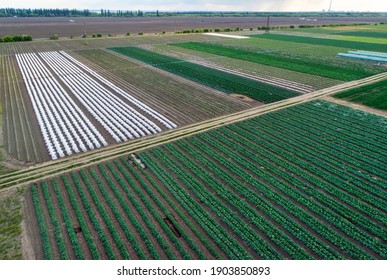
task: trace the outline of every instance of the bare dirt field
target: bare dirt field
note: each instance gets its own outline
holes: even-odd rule
[[[84,24],[86,24],[86,34],[100,33],[105,35],[110,34],[120,34],[144,32],[147,33],[158,33],[164,30],[170,32],[187,29],[198,28],[223,28],[227,27],[234,28],[238,27],[243,28],[253,28],[266,25],[267,17],[158,17],[160,18],[150,17],[120,18],[104,17],[99,18],[87,17],[78,17],[74,18],[64,17],[57,17],[53,18],[0,18],[0,36],[16,34],[28,34],[35,38],[47,38],[53,34],[57,34],[61,37],[80,36],[84,33]],[[385,21],[385,18],[377,17],[347,17],[339,18],[335,17],[317,18],[315,22],[313,17],[307,21],[296,17],[273,17],[271,20],[271,26],[308,24],[315,25],[348,23],[377,23]]]

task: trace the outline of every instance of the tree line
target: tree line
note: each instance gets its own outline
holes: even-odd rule
[[[4,43],[11,42],[15,42],[28,41],[32,41],[32,36],[30,35],[6,35],[8,36],[0,37],[0,43],[6,42]]]
[[[0,17],[76,17],[78,16],[87,17],[91,16],[96,17],[107,17],[144,16],[144,12],[140,10],[136,11],[122,10],[107,10],[103,9],[99,10],[92,10],[86,9],[82,10],[72,9],[26,9],[4,8],[0,8]]]
[[[386,12],[375,13],[373,12],[328,12],[324,11],[320,12],[228,12],[206,11],[192,11],[178,12],[160,11],[158,10],[145,12],[140,10],[135,11],[127,10],[111,10],[107,9],[93,10],[86,9],[82,10],[72,9],[49,9],[11,8],[0,8],[0,17],[75,17],[79,16],[88,17],[90,16],[95,17],[140,17],[145,16],[149,17],[170,16],[202,16],[207,17],[218,16],[225,17],[229,16],[244,17],[265,17],[269,16],[276,17],[383,17],[387,16]]]

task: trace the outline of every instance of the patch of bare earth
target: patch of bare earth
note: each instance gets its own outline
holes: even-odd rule
[[[229,94],[229,96],[233,97],[239,100],[241,100],[247,102],[253,102],[257,104],[257,105],[263,105],[264,103],[259,102],[251,98],[241,94],[233,93],[234,94]],[[258,104],[256,103],[260,103]]]

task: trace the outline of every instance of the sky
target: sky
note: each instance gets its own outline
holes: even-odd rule
[[[53,0],[49,1],[45,0],[33,0],[29,1],[21,0],[0,0],[0,7],[25,8],[68,8],[85,9],[138,10],[183,11],[317,11],[328,10],[331,0],[243,0],[241,1],[235,0],[140,0],[108,0]],[[332,0],[332,11],[362,11],[387,12],[387,0]]]

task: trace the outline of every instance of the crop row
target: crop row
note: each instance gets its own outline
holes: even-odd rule
[[[277,87],[240,76],[228,73],[201,65],[181,60],[146,50],[136,47],[127,47],[125,48],[112,48],[111,50],[126,56],[139,60],[143,62],[172,73],[227,93],[236,93],[245,95],[253,99],[266,103],[274,102],[288,98],[293,97],[298,95],[298,93],[293,91]]]
[[[48,182],[40,182],[40,189],[32,186],[32,196],[45,258],[74,256],[79,259],[91,255],[95,259],[104,258],[205,259],[210,257],[236,259],[376,259],[385,259],[387,255],[385,189],[382,182],[387,175],[383,166],[383,140],[378,139],[384,128],[382,121],[371,129],[363,129],[362,121],[365,117],[376,124],[382,119],[376,116],[354,113],[341,106],[318,100],[264,115],[257,118],[229,125],[144,151],[138,154],[139,161],[124,157],[60,177],[65,187],[61,190],[54,179],[52,183],[54,190],[49,192]],[[74,228],[78,223],[83,234],[74,234]],[[353,124],[339,121],[347,117],[353,119]],[[65,205],[65,199],[69,199],[71,205]],[[325,113],[325,120],[317,122]],[[74,214],[72,222],[68,211]]]
[[[26,103],[28,96],[24,96],[21,85],[22,81],[19,80],[16,70],[15,59],[9,56],[0,58],[0,63],[2,66],[0,69],[1,88],[3,93],[2,98],[2,111],[4,122],[3,121],[4,147],[8,153],[8,154],[20,161],[36,162],[40,162],[44,153],[41,153],[37,146],[37,144],[32,127],[32,121],[29,116]]]
[[[386,124],[387,126],[387,122],[386,118],[379,116],[363,111],[359,110],[355,110],[350,107],[338,104],[335,104],[321,100],[317,102],[313,102],[301,105],[300,109],[301,108],[312,108],[319,114],[324,113],[332,119],[340,120],[340,122],[348,123],[350,120],[350,127],[353,126],[361,128],[358,132],[361,133],[364,131],[369,131],[378,135],[384,136],[384,131],[387,131]],[[378,142],[382,141],[386,142],[385,138],[375,138]]]
[[[45,259],[52,259],[54,251],[58,250],[59,258],[68,259],[68,252],[73,251],[76,259],[84,259],[85,247],[80,245],[80,241],[75,231],[76,224],[78,224],[93,259],[107,258],[112,259],[117,258],[116,249],[120,254],[120,258],[127,259],[134,258],[128,253],[131,246],[139,259],[147,259],[147,254],[144,250],[144,245],[154,260],[163,258],[160,253],[164,252],[169,259],[191,259],[194,252],[201,260],[209,258],[186,231],[176,221],[173,214],[169,212],[165,206],[144,180],[126,160],[116,161],[98,166],[99,173],[93,168],[70,173],[71,181],[64,174],[61,178],[76,217],[74,221],[70,218],[63,194],[56,180],[52,181],[53,188],[58,204],[54,206],[49,190],[48,183],[43,181],[41,187],[44,197],[40,198],[36,186],[32,186],[32,193],[40,230]],[[204,244],[208,244],[208,249],[215,256],[219,255],[209,240],[200,233],[187,216],[185,220],[192,230]],[[169,218],[174,224],[183,239],[179,239],[165,221],[157,207]],[[65,233],[68,236],[71,246],[66,248],[63,237]],[[62,228],[56,215],[56,211],[60,212],[64,222]],[[57,242],[57,246],[52,247],[50,241],[51,233]],[[47,207],[50,219],[45,218],[42,209]],[[52,225],[53,231],[48,230],[49,221]],[[227,248],[229,243],[224,243],[224,238],[221,243]],[[239,250],[235,242],[233,250]],[[131,225],[127,224],[126,217],[130,220]],[[125,196],[129,199],[130,205],[125,200]],[[158,245],[154,244],[153,238],[157,241]],[[98,247],[96,243],[100,243],[103,247]],[[189,248],[184,247],[183,243],[187,244]],[[157,227],[163,228],[161,233]],[[173,249],[177,249],[178,255]],[[135,231],[139,234],[137,238]],[[162,232],[166,232],[166,236]]]
[[[356,161],[353,157],[353,153],[342,154],[341,149],[336,149],[337,146],[328,145],[325,141],[321,141],[318,137],[319,133],[312,133],[314,128],[310,128],[310,131],[296,130],[293,129],[288,142],[283,144],[291,153],[303,153],[300,149],[305,151],[305,155],[301,157],[313,161],[316,156],[315,164],[321,168],[325,169],[328,173],[327,178],[332,174],[332,169],[336,171],[334,175],[345,179],[351,181],[351,185],[355,185],[379,196],[384,200],[387,194],[382,190],[383,184],[381,178],[377,179],[373,177],[375,172],[383,177],[382,168],[375,169],[373,165],[375,160],[364,156],[357,156]],[[287,124],[279,124],[273,116],[274,121],[269,125],[260,121],[255,121],[251,123],[245,123],[250,127],[255,128],[259,126],[266,129],[262,131],[263,135],[269,134],[265,138],[272,137],[278,138],[278,141],[283,142],[284,132],[289,131]],[[362,192],[358,194],[359,198],[366,199],[369,203],[373,204],[373,201],[378,204],[378,197],[367,198],[368,194]],[[306,144],[295,150],[298,141]],[[345,139],[346,137],[337,132],[337,138]],[[333,169],[328,165],[325,162],[335,165],[337,169]],[[357,177],[361,177],[363,181],[358,181],[352,180]],[[304,139],[307,134],[311,138]],[[346,172],[339,171],[341,168]],[[293,138],[296,142],[291,142]],[[371,184],[369,187],[365,183]],[[359,164],[359,160],[363,161]],[[353,174],[345,174],[350,172]]]
[[[284,129],[288,132],[290,123],[294,128],[294,136],[301,135],[309,137],[302,139],[299,137],[296,139],[312,142],[315,145],[311,148],[320,150],[324,153],[329,154],[337,160],[347,165],[362,169],[372,174],[376,171],[383,172],[384,156],[380,156],[383,152],[383,147],[379,148],[380,153],[375,152],[379,149],[368,145],[363,144],[369,142],[364,136],[359,139],[354,139],[358,136],[343,133],[344,129],[342,125],[333,123],[330,127],[325,127],[324,123],[320,121],[320,125],[315,125],[316,121],[315,118],[319,118],[317,110],[315,114],[307,113],[303,113],[304,117],[294,116],[290,118],[280,114],[270,116],[270,119],[263,117],[262,120],[254,120],[253,123],[258,127],[265,119],[271,126],[280,127],[278,130]],[[380,185],[381,182],[370,176],[366,172],[362,175],[367,175],[370,182]],[[353,130],[353,134],[357,134],[361,135],[362,127],[359,127]],[[377,140],[380,137],[370,133],[369,135]],[[328,114],[324,118],[329,119]]]
[[[304,117],[299,115],[293,115],[290,117],[281,113],[271,116],[270,119],[264,118],[266,120],[277,123],[279,119],[282,122],[278,125],[291,125],[298,129],[296,131],[308,133],[308,135],[315,135],[316,139],[319,139],[320,143],[335,149],[353,159],[353,165],[360,167],[361,163],[371,166],[379,172],[383,172],[380,167],[380,163],[384,163],[382,155],[385,153],[383,145],[376,143],[380,141],[370,141],[370,139],[375,138],[378,140],[374,133],[370,132],[367,136],[361,136],[362,132],[362,128],[352,128],[352,134],[347,131],[348,127],[339,123],[333,118],[330,121],[328,115],[326,115],[326,120],[322,121],[317,125],[317,119],[320,113],[316,110],[314,117],[312,113],[306,112]],[[360,135],[353,135],[357,133],[358,131]],[[305,117],[309,114],[309,119]],[[375,147],[375,145],[379,145],[381,147]],[[336,136],[340,134],[340,138]]]
[[[50,216],[52,225],[54,230],[54,234],[55,240],[57,244],[61,260],[62,259],[68,259],[68,256],[65,243],[62,235],[61,228],[60,224],[56,216],[55,209],[51,199],[47,183],[42,181],[41,185],[49,214]]]
[[[369,150],[373,149],[378,153],[386,154],[383,148],[387,143],[387,139],[383,138],[383,130],[385,130],[385,119],[382,117],[370,117],[375,121],[381,121],[379,125],[375,125],[367,126],[364,122],[369,120],[367,117],[363,118],[359,120],[358,116],[351,117],[345,113],[340,114],[341,107],[336,109],[334,105],[332,106],[332,110],[328,110],[325,113],[317,108],[311,106],[307,106],[303,105],[298,108],[298,110],[303,111],[307,114],[311,115],[315,112],[316,116],[328,116],[322,121],[322,126],[333,125],[336,125],[340,130],[344,134],[351,136],[351,141],[356,140],[356,141],[361,140],[369,146],[364,146]],[[336,120],[340,119],[339,124]],[[359,146],[363,143],[358,143]],[[314,117],[314,122],[316,119]]]
[[[111,219],[108,213],[105,208],[105,204],[100,200],[93,186],[88,179],[85,172],[82,170],[80,173],[82,180],[86,186],[88,194],[91,196],[94,205],[91,204],[87,198],[86,192],[82,188],[80,181],[77,175],[73,172],[71,175],[75,184],[78,189],[80,196],[85,208],[89,215],[90,219],[94,226],[105,248],[105,251],[109,259],[114,259],[116,258],[110,245],[112,245],[119,249],[122,258],[126,259],[131,258],[113,223],[113,219]],[[98,222],[96,214],[90,210],[93,206],[102,218],[108,230],[110,236],[112,237],[115,244],[111,244],[106,234],[104,234],[104,231],[100,222]]]
[[[40,203],[38,191],[36,186],[32,186],[31,189],[33,203],[36,215],[38,222],[43,251],[43,255],[45,259],[51,259],[53,258],[52,253],[49,234],[45,220],[44,214]]]
[[[60,54],[61,54],[79,67],[86,71],[94,77],[99,81],[112,89],[140,110],[156,119],[166,127],[169,129],[172,129],[178,127],[174,123],[164,116],[151,108],[147,105],[140,101],[123,90],[94,71],[67,53],[61,50]]]
[[[353,36],[360,37],[379,38],[383,38],[387,39],[387,35],[385,31],[384,33],[383,30],[377,31],[364,30],[360,31],[361,30],[351,31],[344,31],[334,30],[336,31],[331,33],[335,35]]]

